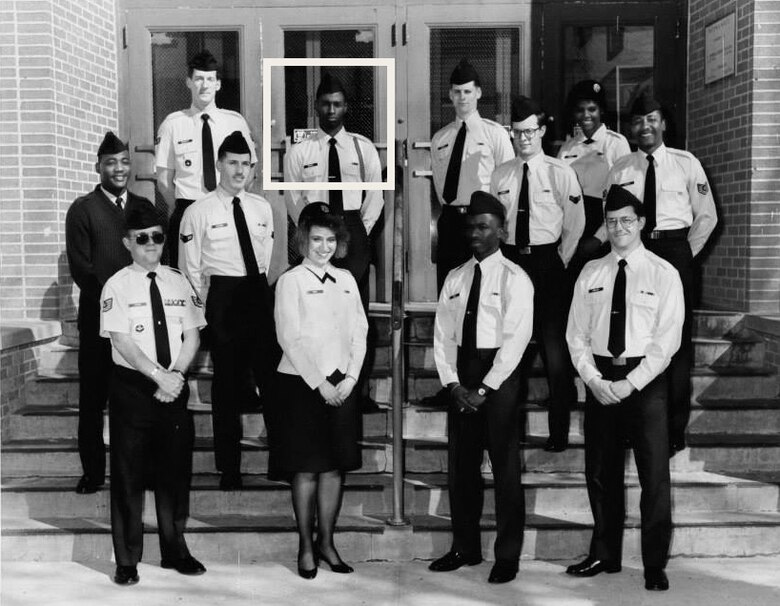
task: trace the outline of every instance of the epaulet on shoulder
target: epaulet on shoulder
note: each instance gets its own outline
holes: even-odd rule
[[[373,145],[373,142],[367,137],[359,133],[355,133],[349,132],[350,136],[359,140],[366,143]]]
[[[674,148],[667,147],[666,150],[670,155],[683,157],[689,159],[696,158],[693,154],[685,150]]]
[[[492,126],[505,130],[505,126],[493,120],[487,118],[481,117],[481,120],[485,123]]]
[[[611,130],[607,128],[605,132],[606,132],[607,136],[614,138],[621,139],[625,139],[625,137],[621,134]]]
[[[264,197],[252,192],[245,191],[245,195],[250,198],[254,199],[258,201],[262,201],[268,203],[268,202]]]
[[[177,268],[171,266],[167,266],[169,270],[177,274],[182,275],[183,275],[181,271]]]
[[[504,257],[501,261],[503,266],[511,273],[514,275],[520,275],[524,273],[521,267],[512,261]]]
[[[572,170],[569,164],[562,160],[552,156],[545,154],[544,157],[545,161],[550,165],[558,169],[566,170],[567,169]]]
[[[169,122],[177,119],[181,117],[186,116],[185,110],[178,110],[168,114],[164,119],[161,126]]]
[[[647,253],[649,253],[647,256],[665,271],[670,272],[672,271],[677,272],[677,269],[669,262],[653,252],[648,250]]]
[[[239,117],[243,119],[243,115],[236,111],[227,109],[219,108],[220,110],[226,114],[230,115],[234,117]]]

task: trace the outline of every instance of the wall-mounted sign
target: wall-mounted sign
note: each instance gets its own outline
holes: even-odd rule
[[[733,12],[705,27],[705,84],[709,84],[730,75],[735,74],[736,58],[736,20],[735,13]]]

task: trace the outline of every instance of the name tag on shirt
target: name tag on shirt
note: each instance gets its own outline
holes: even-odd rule
[[[127,306],[130,308],[137,307],[142,307],[147,305],[147,303],[145,302],[138,302],[136,303],[131,303]]]
[[[306,291],[306,294],[320,294],[324,293],[324,290],[320,289],[316,289],[318,290],[310,290]]]
[[[210,226],[213,229],[227,227],[228,225],[228,223],[224,222],[226,223],[214,224]]]
[[[588,290],[588,293],[593,293],[602,291],[605,289],[602,287],[597,287]]]

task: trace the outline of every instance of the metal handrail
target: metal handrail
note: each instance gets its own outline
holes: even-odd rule
[[[387,520],[389,526],[404,526],[409,524],[409,520],[404,517],[404,455],[403,422],[404,367],[403,350],[404,310],[404,155],[403,141],[396,141],[396,184],[394,202],[393,241],[393,273],[391,310],[392,344],[392,388],[391,392],[393,433],[393,508],[392,517]]]

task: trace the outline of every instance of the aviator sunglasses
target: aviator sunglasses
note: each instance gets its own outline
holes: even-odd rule
[[[148,244],[150,237],[153,243],[159,245],[164,243],[165,239],[165,235],[161,232],[153,232],[150,236],[150,234],[144,232],[136,235],[135,239],[135,243],[142,246]]]

